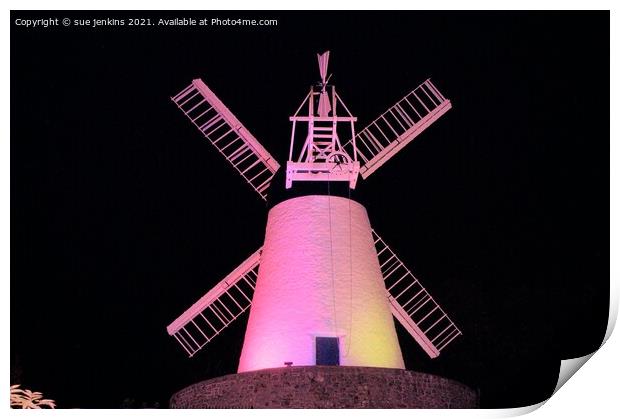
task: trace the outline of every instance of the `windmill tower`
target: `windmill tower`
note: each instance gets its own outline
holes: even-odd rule
[[[250,312],[238,368],[239,376],[275,368],[290,371],[289,367],[341,366],[375,370],[379,368],[404,371],[404,364],[393,321],[397,319],[427,354],[434,359],[462,332],[394,252],[372,228],[364,206],[350,197],[359,177],[367,178],[452,107],[429,79],[411,91],[361,131],[355,131],[356,120],[328,78],[329,51],[318,56],[320,82],[310,87],[308,94],[290,120],[292,124],[289,152],[283,183],[272,182],[280,165],[199,78],[171,99],[177,106],[265,201],[268,187],[284,189],[283,200],[270,203],[264,243],[234,270],[167,327],[167,331],[191,358],[249,308]],[[303,188],[311,183],[326,186],[318,193]],[[345,186],[346,193],[331,193],[336,184]]]

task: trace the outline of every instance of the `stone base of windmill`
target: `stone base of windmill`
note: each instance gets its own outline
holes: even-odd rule
[[[174,394],[170,401],[170,408],[214,408],[218,409],[239,408],[355,408],[478,408],[478,392],[458,382],[434,375],[397,369],[358,367],[328,366],[304,366],[268,369],[224,376],[194,384]]]

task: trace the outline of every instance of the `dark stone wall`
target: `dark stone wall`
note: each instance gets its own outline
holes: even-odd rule
[[[380,368],[331,366],[306,366],[304,367],[288,367],[262,370],[224,376],[194,384],[174,394],[170,402],[171,408],[387,408],[478,408],[478,397],[475,391],[458,382],[433,375],[404,370]]]

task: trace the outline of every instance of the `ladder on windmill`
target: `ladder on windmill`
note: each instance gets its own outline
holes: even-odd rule
[[[337,134],[336,133],[336,126],[333,118],[329,117],[324,118],[316,117],[313,123],[312,129],[313,145],[312,155],[307,155],[307,161],[314,161],[318,158],[326,159],[328,153],[333,151],[332,145],[335,143]],[[325,121],[322,119],[328,119]]]

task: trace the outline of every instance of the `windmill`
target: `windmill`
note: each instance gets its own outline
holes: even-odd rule
[[[322,365],[364,366],[405,369],[395,330],[394,316],[431,358],[435,358],[462,333],[409,269],[371,226],[365,208],[349,196],[360,177],[366,179],[452,107],[429,78],[412,90],[363,129],[355,132],[356,121],[327,75],[329,52],[317,55],[321,81],[312,87],[290,121],[292,125],[289,153],[282,184],[273,181],[280,165],[202,80],[197,79],[171,99],[204,136],[265,201],[270,186],[292,192],[311,182],[323,182],[323,192],[290,194],[280,202],[271,203],[263,246],[258,249],[167,327],[168,334],[173,336],[188,356],[192,357],[246,311],[250,310],[238,371],[242,372],[287,366]],[[329,187],[346,181],[346,194],[332,194]]]

